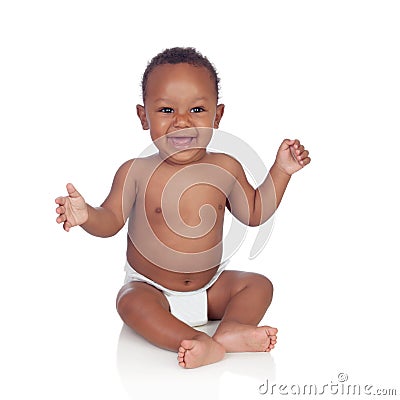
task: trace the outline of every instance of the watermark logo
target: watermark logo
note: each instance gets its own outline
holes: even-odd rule
[[[258,387],[258,394],[272,396],[309,396],[320,396],[324,395],[343,396],[397,396],[400,394],[400,390],[395,388],[386,388],[380,387],[370,384],[350,383],[348,374],[340,371],[335,379],[326,384],[313,384],[283,383],[271,383],[268,379]]]
[[[257,152],[245,142],[236,136],[216,129],[196,127],[179,130],[153,139],[153,143],[140,153],[131,166],[125,180],[123,194],[123,211],[125,220],[129,218],[128,229],[129,238],[139,253],[149,261],[161,268],[176,272],[198,272],[212,268],[228,260],[242,245],[250,225],[249,221],[253,213],[246,188],[240,184],[237,176],[239,164],[256,187],[266,180],[263,185],[264,191],[258,191],[258,206],[261,224],[256,227],[257,233],[248,258],[253,259],[259,255],[268,241],[273,228],[276,205],[275,189],[272,180],[268,176],[268,170]],[[226,199],[228,199],[233,217],[226,235],[221,235]]]

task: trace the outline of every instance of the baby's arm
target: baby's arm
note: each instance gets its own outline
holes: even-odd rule
[[[120,167],[115,175],[113,183],[109,194],[100,207],[93,207],[86,203],[84,199],[71,183],[67,184],[68,196],[63,196],[59,197],[54,201],[59,205],[56,210],[59,215],[56,220],[57,223],[63,223],[64,230],[69,231],[71,227],[79,225],[89,233],[95,236],[106,237],[115,235],[123,226],[126,219],[123,214],[122,203],[125,180],[133,160],[129,160]]]
[[[276,159],[267,176],[263,183],[255,190],[248,181],[241,165],[236,161],[235,172],[236,182],[228,198],[232,214],[242,222],[251,226],[256,226],[261,224],[268,220],[276,210],[281,201],[292,174],[309,164],[311,160],[308,156],[309,152],[302,146],[298,140],[290,140],[286,139],[282,143],[278,151]]]

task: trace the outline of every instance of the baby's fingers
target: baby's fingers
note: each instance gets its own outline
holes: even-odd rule
[[[306,165],[307,164],[311,161],[309,157],[309,151],[305,149],[303,145],[300,145],[295,151],[296,158],[298,162],[302,165]]]
[[[56,218],[56,222],[59,224],[65,222],[67,219],[65,215],[66,214],[61,214]]]
[[[303,160],[308,157],[309,153],[307,150],[305,150],[303,151],[297,155],[297,159],[301,161],[302,160]]]
[[[300,141],[298,139],[294,139],[293,142],[292,146],[293,144],[293,146],[296,150],[299,149],[300,145]]]
[[[295,151],[296,155],[297,155],[301,154],[304,150],[304,146],[302,145],[295,147]]]
[[[63,226],[63,228],[66,232],[70,232],[69,231],[72,226],[69,221],[66,221]]]
[[[66,210],[64,206],[61,206],[56,208],[56,213],[60,214],[60,215],[65,213]]]
[[[64,205],[66,200],[64,196],[59,196],[61,197],[57,197],[55,200],[55,203],[60,205]]]
[[[299,161],[299,163],[303,166],[304,166],[310,163],[312,158],[308,157],[308,151],[306,151],[302,153],[300,157],[301,157]]]

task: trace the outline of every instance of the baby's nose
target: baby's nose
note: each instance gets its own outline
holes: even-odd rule
[[[173,123],[174,121],[174,127],[179,128],[186,128],[191,127],[191,121],[190,116],[185,113],[184,114],[176,113],[175,116]]]

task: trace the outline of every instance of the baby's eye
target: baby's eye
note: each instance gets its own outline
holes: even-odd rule
[[[173,111],[173,109],[169,107],[164,107],[159,110],[159,111],[163,113],[172,113]]]
[[[194,113],[199,113],[204,111],[206,110],[202,107],[195,107],[191,109],[191,112]]]

